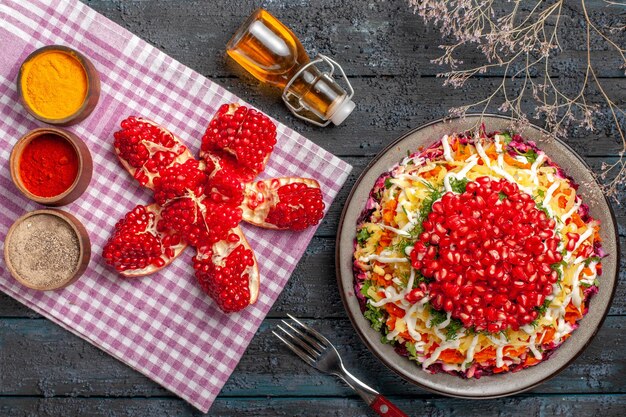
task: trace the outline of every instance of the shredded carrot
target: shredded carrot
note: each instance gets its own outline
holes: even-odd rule
[[[424,179],[427,179],[432,177],[436,177],[442,169],[441,166],[438,165],[429,171],[423,173],[422,175]]]
[[[578,319],[582,317],[582,313],[570,302],[566,308],[565,320],[569,323],[574,324]],[[581,304],[581,309],[584,308]]]
[[[504,161],[509,165],[518,167],[524,169],[529,169],[532,165],[528,163],[523,163],[517,160],[507,153],[505,153],[504,156]]]
[[[494,348],[490,346],[480,351],[474,355],[474,360],[479,363],[485,362],[486,361],[495,357],[496,353],[495,348]]]
[[[554,339],[554,334],[555,336],[556,330],[553,328],[547,328],[545,332],[545,336],[543,337],[542,344],[547,344],[551,343]]]
[[[459,145],[458,149],[455,155],[455,160],[464,160],[471,155],[471,151],[469,146],[465,146],[460,144]]]
[[[506,372],[509,370],[509,366],[505,364],[501,367],[497,367],[493,368],[493,372],[497,374],[498,373]]]
[[[524,362],[524,365],[527,366],[532,366],[542,361],[538,359],[531,355],[528,355]]]
[[[379,274],[373,273],[372,276],[372,281],[374,281],[377,285],[382,286],[387,286],[388,283],[386,281],[383,276]]]
[[[594,241],[600,242],[602,240],[599,233],[599,226],[593,226],[594,233],[593,236]]]
[[[571,220],[577,225],[575,226],[581,227],[585,225],[580,216],[578,213],[573,213],[571,217]]]
[[[518,357],[525,353],[527,349],[525,346],[523,346],[516,348],[509,346],[508,346],[504,348],[503,352],[505,356],[512,358]]]
[[[390,331],[392,331],[395,329],[396,317],[391,315],[390,315],[386,322],[386,324]]]
[[[563,209],[567,206],[568,198],[562,195],[558,197],[558,207]]]
[[[385,224],[391,224],[395,215],[396,210],[398,202],[394,199],[390,199],[386,204],[383,210],[383,220]]]
[[[405,316],[406,312],[402,309],[396,305],[392,303],[388,303],[384,305],[386,309],[389,314],[396,317],[400,317],[401,318]]]
[[[399,333],[399,336],[405,339],[406,340],[413,342],[416,340],[412,338],[408,331],[404,331],[404,332]]]
[[[583,274],[589,276],[593,275],[593,271],[588,267],[585,267],[582,271]]]
[[[497,159],[498,155],[494,144],[491,144],[491,145],[486,148],[488,149],[485,149],[485,152],[489,158],[493,160]]]
[[[465,358],[466,357],[455,349],[445,349],[440,353],[439,357],[443,362],[448,363],[452,363],[459,364],[464,362]]]
[[[389,246],[392,240],[392,237],[390,232],[386,230],[382,233],[382,235],[378,243],[378,247],[376,249],[376,253],[379,254],[387,247]]]

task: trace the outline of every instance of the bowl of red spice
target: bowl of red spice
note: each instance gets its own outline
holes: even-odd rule
[[[7,268],[14,278],[23,285],[29,288],[43,291],[56,290],[66,287],[74,282],[83,274],[90,260],[91,246],[88,234],[85,228],[77,218],[66,212],[55,209],[46,209],[29,212],[18,219],[9,229],[4,244],[4,255]]]
[[[85,143],[77,136],[71,132],[56,128],[39,128],[29,132],[20,139],[14,146],[10,159],[10,168],[13,182],[23,195],[32,200],[41,204],[51,206],[60,206],[68,204],[75,200],[85,191],[91,179],[93,166],[91,155]]]

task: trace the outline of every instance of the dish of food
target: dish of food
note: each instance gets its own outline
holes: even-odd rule
[[[477,125],[476,119],[439,122],[413,132],[391,145],[365,172],[348,200],[338,238],[339,282],[348,312],[366,344],[387,364],[406,378],[442,393],[459,396],[500,396],[527,389],[562,369],[588,343],[605,314],[613,292],[618,252],[610,209],[588,169],[565,144],[546,138],[540,130],[532,127],[512,134],[505,118],[487,118],[483,130],[466,130]],[[515,380],[517,370],[527,377]]]
[[[588,308],[589,299],[597,292],[603,254],[599,233],[600,223],[588,215],[588,207],[576,193],[577,185],[540,150],[517,135],[506,132],[489,134],[481,131],[471,135],[465,133],[446,135],[429,147],[410,155],[377,180],[357,226],[354,262],[356,292],[361,295],[365,316],[398,351],[431,372],[448,372],[469,378],[521,369],[539,363],[571,335]]]

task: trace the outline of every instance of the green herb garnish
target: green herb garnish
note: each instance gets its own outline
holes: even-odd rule
[[[585,265],[585,266],[589,266],[589,264],[593,262],[597,262],[601,261],[601,258],[597,256],[592,256],[584,261]]]
[[[406,238],[401,238],[399,241],[392,246],[392,249],[397,252],[400,252],[403,256],[406,255],[405,251],[407,247],[412,246],[415,242]]]
[[[447,315],[446,313],[442,311],[436,310],[431,307],[430,310],[430,326],[433,327],[440,325],[442,323],[447,320]]]
[[[386,189],[392,188],[391,187],[393,184],[391,180],[391,177],[389,177],[385,179],[385,183],[384,184]]]
[[[450,323],[445,328],[446,341],[447,340],[454,340],[457,338],[457,334],[459,330],[463,328],[463,325],[461,321],[457,319],[451,319]]]
[[[450,185],[453,192],[460,194],[466,191],[466,187],[469,181],[469,179],[465,178],[459,179],[452,177],[450,180]]]
[[[515,148],[516,153],[520,155],[525,157],[530,164],[534,163],[538,157],[538,154],[532,149],[530,149],[524,153],[516,149]]]
[[[364,313],[364,317],[369,320],[373,329],[377,331],[381,330],[383,323],[383,312],[378,308],[373,306],[368,302],[366,306],[366,310]]]
[[[546,312],[552,300],[550,300],[546,299],[542,305],[538,307],[536,307],[537,313],[538,311],[538,316],[543,316]]]
[[[502,191],[501,190],[498,194],[499,201],[501,201],[507,198],[507,195]]]
[[[417,360],[417,352],[415,346],[415,344],[411,342],[407,342],[406,341],[405,346],[409,354],[408,358],[411,360]]]
[[[357,234],[357,241],[359,245],[363,246],[372,234],[367,229],[367,227],[362,227]]]

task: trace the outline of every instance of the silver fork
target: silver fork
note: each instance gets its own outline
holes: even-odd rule
[[[286,345],[306,363],[322,372],[334,375],[340,378],[349,386],[379,415],[385,417],[406,417],[408,416],[377,391],[366,385],[346,370],[338,352],[329,340],[317,331],[288,314],[294,324],[282,319],[282,323],[288,328],[284,328],[280,325],[276,326],[282,331],[282,335],[274,331],[271,332]]]

